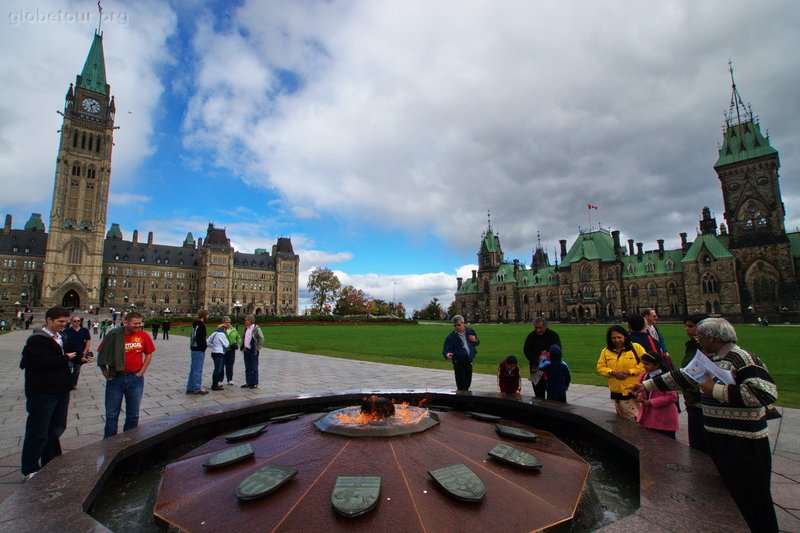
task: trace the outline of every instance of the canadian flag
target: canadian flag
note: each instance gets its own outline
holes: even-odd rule
[[[598,206],[593,204],[587,204],[587,208],[588,210],[595,209],[593,210],[598,210]]]

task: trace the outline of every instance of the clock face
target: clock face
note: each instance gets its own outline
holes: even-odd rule
[[[87,98],[82,101],[82,106],[84,110],[91,113],[95,113],[95,114],[100,112],[101,108],[100,104],[95,100],[91,98]]]

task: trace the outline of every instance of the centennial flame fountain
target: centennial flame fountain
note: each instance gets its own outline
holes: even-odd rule
[[[183,531],[222,531],[252,528],[257,523],[262,531],[296,531],[307,529],[326,531],[444,531],[456,528],[474,531],[521,531],[542,530],[572,519],[589,476],[589,464],[549,432],[538,431],[534,438],[522,441],[499,434],[495,423],[481,420],[465,412],[447,411],[434,412],[427,408],[378,396],[367,396],[357,405],[338,408],[311,421],[307,415],[279,424],[271,424],[242,446],[249,454],[240,461],[215,471],[204,468],[213,458],[234,449],[222,434],[166,466],[154,511],[160,520]],[[352,479],[369,479],[376,501],[367,507],[366,487],[358,490],[355,498],[365,498],[365,510],[354,519],[335,512],[330,503],[343,475],[349,489],[347,499],[353,501]],[[237,488],[271,469],[279,469],[281,487],[256,501],[237,501]],[[540,463],[519,468],[492,458],[491,451],[514,450]],[[527,434],[523,426],[502,426]]]
[[[657,524],[664,530],[746,531],[746,526],[707,455],[599,410],[579,406],[505,398],[491,393],[455,394],[451,391],[381,391],[355,391],[254,400],[178,414],[151,421],[134,430],[85,446],[57,458],[0,504],[3,527],[11,531],[172,531],[174,526],[183,531],[449,531],[524,531],[567,528],[571,531],[635,531]],[[440,421],[424,431],[391,437],[375,436],[360,438],[323,432],[314,424],[334,410],[354,405],[375,392],[418,407],[424,401],[443,408],[432,414]],[[380,501],[360,518],[345,518],[333,510],[332,493],[340,478],[381,478]],[[438,487],[431,474],[456,463],[466,466],[482,480],[486,497],[473,503],[456,500]],[[237,489],[247,477],[271,464],[295,475],[273,493],[252,501],[237,498]],[[607,486],[620,502],[601,501],[602,521],[584,521],[588,489],[576,513],[575,504],[585,482],[586,463],[551,432],[555,433],[592,462],[592,486]],[[260,426],[245,442],[253,450],[238,462],[211,470],[213,459],[237,444],[227,442],[225,436],[251,429]],[[487,453],[510,444],[533,455],[541,462],[541,469],[521,469],[498,461]],[[537,432],[536,441],[512,441],[497,432],[496,425],[470,416],[478,411],[504,417],[501,424]],[[622,494],[618,487],[630,483],[630,491]]]

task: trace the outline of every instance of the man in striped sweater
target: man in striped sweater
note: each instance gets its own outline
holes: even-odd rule
[[[634,386],[633,392],[662,390],[689,389],[698,385],[702,394],[701,400],[706,437],[710,455],[738,507],[752,531],[778,532],[778,527],[771,494],[771,453],[768,436],[769,432],[765,415],[766,407],[777,400],[777,388],[764,363],[757,357],[738,346],[735,329],[727,320],[720,318],[708,318],[697,324],[697,337],[701,349],[719,368],[730,371],[735,383],[728,385],[709,379],[696,385],[693,379],[680,368]]]

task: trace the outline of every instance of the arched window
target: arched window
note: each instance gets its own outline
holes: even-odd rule
[[[81,241],[73,240],[68,246],[68,264],[82,264],[82,259],[83,247]]]
[[[714,294],[719,292],[719,287],[716,279],[714,275],[710,273],[705,273],[702,279],[702,292],[705,294]]]
[[[581,282],[587,282],[591,280],[591,267],[588,265],[583,265],[580,270],[579,277]]]
[[[634,299],[638,298],[638,286],[634,284],[635,285],[631,285],[629,290],[630,292],[630,297]]]
[[[646,272],[651,273],[655,271],[655,266],[653,262],[652,261],[648,261],[646,264]]]
[[[648,289],[648,294],[653,297],[657,296],[657,288],[655,284],[656,283],[649,283],[647,287]]]
[[[673,296],[677,294],[677,287],[675,283],[673,282],[669,282],[668,287],[668,295]]]
[[[535,296],[535,302],[538,303],[536,304],[541,303],[541,297],[540,293],[536,293]]]
[[[608,300],[612,300],[616,299],[616,287],[613,285],[608,285],[606,288],[606,297]]]

